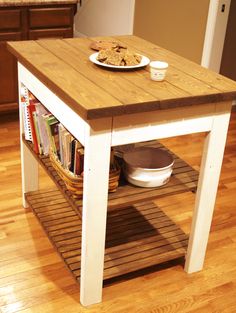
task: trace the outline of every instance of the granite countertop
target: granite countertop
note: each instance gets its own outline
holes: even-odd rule
[[[0,7],[21,6],[41,5],[60,4],[69,4],[78,3],[81,1],[79,0],[0,0]]]

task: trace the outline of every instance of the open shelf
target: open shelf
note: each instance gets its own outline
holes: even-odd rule
[[[121,179],[117,191],[109,194],[104,271],[104,280],[109,279],[165,262],[184,257],[188,242],[188,236],[156,206],[151,200],[177,193],[196,190],[199,173],[157,141],[150,141],[145,143],[140,143],[136,145],[147,145],[162,148],[172,154],[175,160],[173,174],[169,182],[164,186],[156,188],[143,188],[134,186]],[[81,230],[82,226],[81,217],[82,200],[75,198],[72,193],[68,191],[64,182],[53,167],[49,157],[34,154],[33,145],[22,139],[28,148],[53,180],[57,188],[50,190],[30,192],[25,195],[27,201],[59,254],[76,280],[80,277]]]
[[[154,203],[149,201],[131,205],[127,205],[122,208],[109,208],[107,221],[106,244],[104,270],[104,280],[109,279],[158,264],[185,256],[188,240],[187,235],[157,207]],[[26,199],[52,243],[74,277],[77,281],[80,276],[81,229],[81,220],[76,211],[68,203],[58,189],[30,192],[26,194]]]
[[[174,166],[173,173],[169,182],[165,186],[154,188],[143,188],[134,186],[124,181],[121,181],[117,191],[109,194],[108,207],[111,208],[118,208],[140,202],[155,199],[159,197],[164,197],[172,194],[185,192],[188,191],[195,191],[197,187],[198,177],[198,172],[181,159],[166,148],[157,141],[148,141],[150,142],[134,144],[139,146],[141,145],[157,147],[164,149],[173,155],[175,161]],[[73,194],[67,189],[65,183],[59,176],[53,167],[49,158],[45,156],[36,155],[31,144],[23,139],[24,142],[48,174],[50,176],[65,198],[73,207],[78,212],[76,213],[81,214],[82,200],[74,198]]]

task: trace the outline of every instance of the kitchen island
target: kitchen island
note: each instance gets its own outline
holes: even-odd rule
[[[170,64],[165,81],[161,82],[151,81],[148,66],[132,70],[111,70],[90,62],[89,57],[94,51],[89,48],[93,38],[46,40],[9,43],[8,48],[18,60],[18,71],[19,83],[23,83],[37,98],[68,130],[85,147],[83,198],[81,202],[68,199],[68,192],[59,187],[62,192],[77,215],[77,219],[67,232],[78,234],[72,239],[79,242],[81,236],[81,249],[78,244],[74,273],[80,278],[81,304],[88,305],[99,302],[102,298],[103,277],[110,277],[108,273],[112,268],[113,277],[121,275],[124,268],[134,270],[160,262],[157,255],[153,254],[154,248],[145,250],[149,243],[145,240],[123,242],[122,247],[129,244],[129,249],[121,252],[117,250],[120,245],[106,246],[106,230],[113,235],[114,223],[109,224],[109,220],[116,217],[120,208],[128,208],[142,217],[143,221],[156,233],[161,232],[163,225],[156,229],[143,213],[146,210],[155,210],[155,214],[160,214],[149,201],[163,195],[163,189],[139,188],[130,185],[120,186],[114,194],[108,195],[109,168],[111,147],[133,143],[149,144],[150,140],[201,132],[206,132],[202,161],[198,183],[190,237],[187,243],[187,251],[183,253],[185,245],[181,242],[174,253],[170,244],[162,261],[167,261],[166,254],[170,259],[185,255],[185,270],[189,273],[199,271],[203,267],[225,145],[232,101],[236,98],[236,83],[155,45],[135,36],[110,37],[98,39],[117,41],[151,60],[164,60]],[[44,203],[44,208],[53,204],[46,197],[42,199],[42,192],[38,192],[38,162],[43,165],[43,161],[34,154],[23,137],[21,144],[23,190],[23,206],[30,205],[34,211],[35,203]],[[190,169],[178,176],[177,171],[170,181],[169,190],[165,195],[193,188],[196,185],[189,180],[194,174]],[[46,169],[51,176],[51,165],[45,165]],[[53,192],[54,197],[60,199],[58,192]],[[141,257],[136,250],[143,250]],[[21,119],[21,131],[23,136],[23,125]],[[112,214],[106,215],[110,208]],[[69,267],[73,273],[73,264]],[[108,252],[105,256],[105,245]],[[181,168],[187,168],[185,163]],[[163,220],[163,224],[170,222]],[[81,225],[79,222],[81,212]]]

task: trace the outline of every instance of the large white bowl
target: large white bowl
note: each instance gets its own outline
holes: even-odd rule
[[[169,180],[173,170],[173,166],[174,162],[172,155],[165,151],[161,149],[152,147],[140,147],[128,152],[123,154],[124,164],[124,173],[127,180],[132,184],[142,187],[157,187],[165,185]]]

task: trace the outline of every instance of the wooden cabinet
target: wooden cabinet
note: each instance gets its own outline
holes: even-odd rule
[[[15,58],[9,53],[6,47],[6,41],[35,40],[42,38],[66,38],[73,37],[73,28],[74,16],[77,10],[77,6],[76,2],[71,4],[57,5],[42,5],[11,7],[0,7],[0,87],[0,114],[6,112],[10,112],[18,108],[17,101],[18,93],[16,76],[17,78],[17,67]]]
[[[7,50],[6,45],[6,41],[23,40],[25,31],[23,25],[23,20],[24,12],[19,8],[14,9],[6,8],[0,8],[0,87],[0,112],[5,111],[16,108],[17,96],[17,89],[16,72],[17,74],[16,62],[14,58]]]
[[[0,12],[0,27],[1,31],[4,30],[13,29],[17,30],[20,29],[21,25],[21,15],[22,11],[19,9],[2,9]]]

